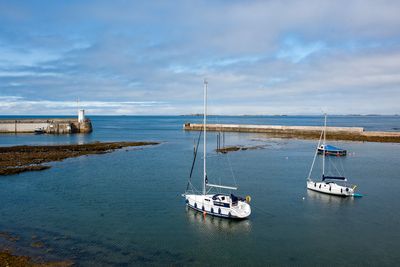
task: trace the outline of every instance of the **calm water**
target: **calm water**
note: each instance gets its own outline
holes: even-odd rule
[[[66,143],[80,143],[96,141],[139,140],[163,141],[159,146],[121,150],[114,153],[69,159],[51,164],[52,169],[0,178],[0,231],[8,231],[21,237],[16,244],[19,253],[41,256],[46,253],[45,259],[72,259],[79,266],[186,265],[206,266],[211,265],[284,265],[303,266],[328,264],[333,265],[397,265],[400,260],[400,202],[398,198],[400,190],[400,144],[349,142],[330,142],[349,150],[349,157],[333,160],[334,166],[343,171],[365,196],[360,199],[345,199],[309,192],[305,188],[305,179],[308,173],[316,144],[316,140],[272,139],[263,135],[225,133],[226,145],[264,145],[263,149],[241,151],[222,156],[215,155],[216,133],[208,133],[209,153],[208,168],[210,181],[233,184],[235,179],[239,186],[238,195],[251,195],[253,212],[249,220],[239,222],[203,216],[185,208],[182,196],[192,161],[193,141],[199,133],[182,131],[182,123],[200,121],[200,117],[92,117],[94,132],[89,135],[0,135],[0,145]],[[330,125],[364,127],[369,130],[394,130],[400,128],[400,116],[382,117],[329,117]],[[302,125],[321,125],[321,117],[212,117],[209,122]],[[194,180],[201,184],[201,165],[197,163]],[[37,239],[45,244],[43,248],[31,248],[30,244]],[[317,160],[316,175],[320,166]],[[234,174],[233,180],[230,165]]]

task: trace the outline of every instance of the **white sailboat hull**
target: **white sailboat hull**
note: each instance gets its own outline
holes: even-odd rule
[[[354,189],[350,187],[340,185],[336,183],[332,182],[324,182],[326,181],[315,182],[311,180],[307,180],[307,189],[327,194],[345,197],[353,196],[354,194]]]
[[[186,194],[184,196],[186,200],[186,205],[191,208],[197,211],[205,213],[211,215],[219,217],[235,219],[244,219],[250,216],[251,212],[251,208],[249,204],[244,201],[240,200],[234,203],[232,203],[231,199],[226,195],[220,195],[226,197],[226,201],[222,201],[219,199],[213,199],[216,195],[211,194],[207,195],[193,194]]]

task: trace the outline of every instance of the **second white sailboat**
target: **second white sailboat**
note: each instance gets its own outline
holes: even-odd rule
[[[322,177],[321,181],[316,181],[311,178],[312,171],[314,166],[318,151],[319,147],[326,147],[326,120],[327,118],[325,113],[324,127],[317,147],[315,152],[314,157],[309,174],[307,178],[307,189],[327,194],[345,197],[351,196],[356,197],[361,197],[361,194],[356,194],[355,191],[356,185],[348,185],[344,183],[347,182],[347,178],[343,176],[337,175],[333,175],[335,176],[325,174],[325,158],[327,153],[322,153]]]

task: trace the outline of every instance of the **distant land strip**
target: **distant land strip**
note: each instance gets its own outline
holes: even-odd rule
[[[120,148],[139,146],[156,145],[160,142],[94,142],[96,143],[82,144],[58,145],[36,146],[24,146],[0,147],[0,175],[11,175],[29,171],[37,171],[50,168],[51,166],[47,165],[43,165],[43,163],[59,161],[69,158],[93,154],[101,154],[108,153]]]
[[[319,126],[291,126],[269,125],[250,125],[240,124],[236,125],[234,124],[207,124],[207,131],[228,132],[260,133],[273,137],[286,138],[317,139],[320,137],[323,127]],[[364,131],[363,127],[327,127],[326,138],[329,140],[364,141],[369,142],[383,142],[400,143],[400,132],[369,131]],[[184,130],[191,131],[198,131],[204,129],[202,124],[185,123],[183,126]]]

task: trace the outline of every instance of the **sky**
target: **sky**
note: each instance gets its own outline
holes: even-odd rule
[[[229,0],[199,1],[195,0],[153,1],[36,1],[0,0],[0,115],[75,115],[78,107],[84,108],[89,115],[176,115],[202,113],[203,103],[203,79],[209,82],[208,101],[209,113],[225,115],[271,115],[320,114],[324,112],[331,114],[400,114],[400,1],[341,0],[331,1],[310,0],[300,1],[247,1]]]

